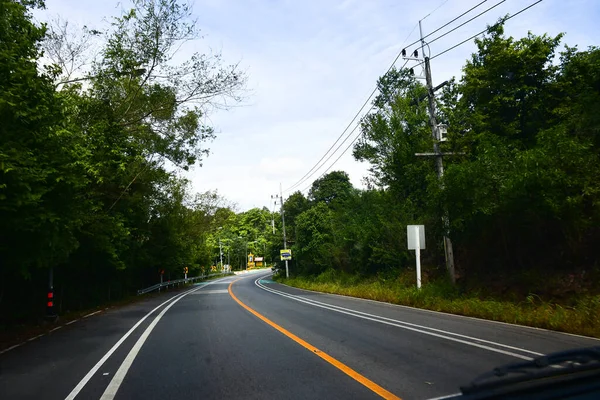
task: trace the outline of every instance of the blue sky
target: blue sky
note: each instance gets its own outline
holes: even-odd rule
[[[192,8],[205,37],[192,46],[202,51],[220,50],[226,63],[239,63],[248,75],[248,96],[243,105],[227,111],[215,111],[209,117],[218,134],[216,140],[210,144],[211,154],[202,165],[186,174],[196,191],[217,190],[230,201],[237,203],[239,210],[270,205],[270,195],[278,192],[280,181],[285,189],[298,181],[322,156],[340,134],[372,91],[378,77],[385,72],[409,35],[408,43],[418,39],[418,21],[430,13],[422,22],[424,33],[430,32],[475,5],[482,0],[423,0],[416,2],[385,0],[304,0],[300,1],[216,0],[194,0]],[[507,22],[505,32],[515,37],[525,36],[529,30],[536,34],[566,32],[563,42],[583,48],[599,44],[600,0],[545,0],[532,9]],[[107,25],[105,17],[118,14],[128,2],[80,0],[46,0],[47,10],[37,16],[42,19],[58,15],[76,24],[99,28]],[[431,45],[432,54],[436,54],[482,30],[501,16],[517,11],[536,0],[507,0],[489,12]],[[432,61],[433,84],[461,74],[461,67],[474,49],[474,44],[468,43]],[[354,161],[349,150],[332,169],[346,170],[355,186],[361,187],[368,166]],[[501,1],[490,0],[468,15],[473,16]],[[337,153],[320,171],[298,188],[303,189],[337,158]]]

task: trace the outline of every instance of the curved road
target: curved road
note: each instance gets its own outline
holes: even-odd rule
[[[500,365],[555,351],[584,346],[598,346],[600,342],[594,339],[350,298],[300,290],[274,283],[265,272],[257,272],[199,284],[186,291],[168,294],[93,316],[69,325],[0,355],[0,397],[8,399],[194,399],[199,398],[232,399],[378,399],[426,399],[452,394],[480,374]]]

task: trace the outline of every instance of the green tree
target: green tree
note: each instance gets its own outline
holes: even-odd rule
[[[202,122],[211,110],[241,100],[245,77],[236,65],[224,65],[219,54],[192,54],[182,60],[176,51],[187,42],[198,38],[198,29],[187,5],[174,0],[141,0],[133,2],[133,8],[114,20],[107,32],[88,31],[88,36],[104,40],[98,56],[83,77],[74,70],[61,70],[67,63],[43,68],[40,60],[42,42],[50,50],[71,49],[71,56],[82,60],[78,45],[61,47],[69,36],[55,31],[45,43],[46,27],[32,24],[31,9],[42,5],[41,1],[0,0],[0,116],[3,122],[0,132],[0,280],[3,284],[11,277],[19,291],[6,296],[0,287],[0,302],[3,318],[38,313],[37,304],[43,305],[48,270],[37,267],[54,267],[58,311],[89,306],[127,294],[144,285],[156,283],[159,268],[180,276],[183,265],[199,268],[212,257],[208,241],[211,225],[219,222],[221,214],[213,210],[212,196],[208,194],[201,205],[190,199],[187,182],[178,178],[172,166],[184,169],[201,162],[208,152],[207,142],[213,138],[213,129]],[[2,301],[10,297],[13,307]],[[65,53],[49,52],[60,58]]]
[[[332,171],[313,182],[309,191],[308,196],[309,199],[314,202],[324,202],[327,204],[331,204],[337,202],[342,202],[349,197],[352,193],[353,188],[347,173],[343,171]]]
[[[329,268],[336,268],[334,253],[335,249],[333,233],[334,215],[332,210],[323,202],[319,202],[312,207],[298,216],[296,221],[297,227],[297,242],[295,246],[298,269],[293,273],[311,275],[320,273]]]
[[[283,205],[284,212],[286,220],[287,236],[289,242],[296,242],[296,220],[299,215],[303,212],[309,209],[310,205],[308,200],[300,191],[296,191],[289,196],[285,201]]]
[[[72,233],[81,223],[80,219],[86,208],[86,202],[78,192],[86,182],[81,177],[81,169],[77,164],[80,148],[79,140],[64,128],[61,100],[55,95],[52,79],[54,72],[51,68],[39,73],[36,60],[41,56],[40,43],[44,36],[45,27],[33,24],[30,9],[44,5],[41,1],[20,2],[9,0],[1,0],[0,5],[0,117],[0,228],[0,267],[4,272],[18,270],[21,275],[29,276],[32,267],[47,266],[64,260],[77,245]]]
[[[597,51],[593,49],[580,55],[575,49],[567,49],[558,63],[553,63],[561,37],[538,36],[531,34],[519,40],[504,36],[502,26],[494,26],[484,38],[476,41],[479,50],[466,64],[463,77],[457,87],[458,93],[454,110],[449,112],[451,145],[466,153],[466,157],[448,165],[445,177],[445,201],[448,205],[454,236],[457,241],[458,257],[465,273],[465,268],[491,275],[502,273],[572,268],[574,264],[589,263],[591,251],[588,240],[594,236],[591,225],[597,222],[598,162],[594,141],[587,128],[596,123],[590,113],[578,114],[597,99],[598,88],[588,84],[598,74]],[[575,65],[584,59],[584,72]]]

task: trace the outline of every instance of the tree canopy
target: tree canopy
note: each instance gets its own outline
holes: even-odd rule
[[[221,214],[213,206],[216,194],[192,197],[188,181],[180,178],[177,170],[199,165],[208,152],[208,144],[214,136],[213,127],[204,124],[206,114],[216,107],[225,107],[242,99],[246,75],[235,65],[224,65],[219,54],[193,53],[184,58],[176,52],[187,42],[199,38],[199,32],[188,5],[175,0],[154,0],[134,1],[130,10],[113,19],[107,32],[86,31],[98,40],[100,47],[97,57],[87,60],[88,70],[65,70],[70,57],[82,57],[73,43],[77,38],[48,31],[47,25],[33,22],[32,9],[44,6],[42,1],[0,0],[0,202],[0,308],[4,319],[24,318],[39,313],[43,306],[49,270],[53,269],[58,311],[65,311],[124,296],[159,279],[159,270],[177,277],[186,265],[196,272],[211,265],[212,251],[207,240]],[[52,63],[41,56],[46,47]]]
[[[426,103],[421,100],[427,89],[406,70],[392,70],[377,82],[379,93],[373,102],[373,110],[361,122],[361,139],[354,145],[354,158],[370,163],[369,189],[363,191],[342,189],[336,185],[345,186],[343,172],[330,173],[314,183],[308,196],[312,207],[291,219],[298,230],[296,274],[318,274],[330,269],[369,274],[412,268],[414,255],[406,249],[406,224],[425,224],[428,238],[424,259],[426,273],[444,276],[443,210],[449,211],[450,235],[454,241],[459,283],[511,287],[517,292],[526,293],[551,283],[533,280],[533,276],[597,276],[577,282],[580,288],[591,288],[599,273],[594,246],[598,239],[599,208],[598,117],[596,110],[600,99],[600,49],[594,47],[584,50],[566,46],[561,50],[562,34],[555,37],[530,33],[519,40],[506,35],[500,22],[491,27],[483,37],[475,41],[477,50],[466,63],[461,77],[450,81],[436,97],[437,119],[448,126],[448,140],[440,143],[443,151],[456,155],[444,158],[445,173],[440,183],[431,158],[416,157],[415,153],[430,152],[433,145]],[[326,207],[334,197],[342,207]],[[288,201],[298,204],[296,193]]]
[[[244,269],[247,252],[266,257],[267,265],[280,265],[279,250],[283,248],[282,214],[261,207],[240,212],[216,191],[195,194],[178,172],[203,162],[216,131],[204,122],[211,111],[243,100],[246,77],[237,65],[226,65],[219,54],[176,54],[187,43],[200,37],[189,6],[177,0],[136,0],[104,31],[84,30],[76,37],[64,25],[50,26],[34,22],[31,12],[43,1],[0,0],[0,269],[0,309],[3,321],[14,322],[42,314],[49,272],[53,270],[58,312],[80,309],[125,296],[157,282],[163,269],[168,278],[182,277],[184,266],[194,275],[222,263]],[[424,96],[428,90],[407,71],[393,69],[379,79],[372,111],[360,121],[361,137],[352,150],[356,160],[369,162],[368,190],[354,188],[346,171],[332,171],[315,180],[306,195],[298,191],[286,197],[282,209],[293,257],[290,267],[291,274],[318,275],[330,270],[365,276],[393,277],[412,267],[414,254],[406,249],[406,224],[426,224],[428,240],[423,260],[426,279],[444,276],[443,213],[448,212],[451,237],[454,241],[459,284],[468,289],[473,281],[527,292],[547,283],[533,278],[545,274],[582,276],[579,288],[590,289],[600,274],[594,247],[600,239],[600,114],[600,48],[561,47],[563,37],[532,34],[518,40],[507,35],[501,22],[476,41],[477,50],[464,65],[462,77],[450,81],[436,97],[437,119],[448,126],[448,139],[439,145],[454,156],[444,158],[445,174],[439,180],[431,159],[414,155],[432,149],[431,127]],[[86,53],[88,39],[98,44],[97,54]]]

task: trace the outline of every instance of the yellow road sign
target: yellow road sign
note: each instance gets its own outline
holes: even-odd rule
[[[292,258],[292,256],[291,249],[283,249],[281,250],[280,251],[280,256],[282,261],[289,260],[293,259]]]

